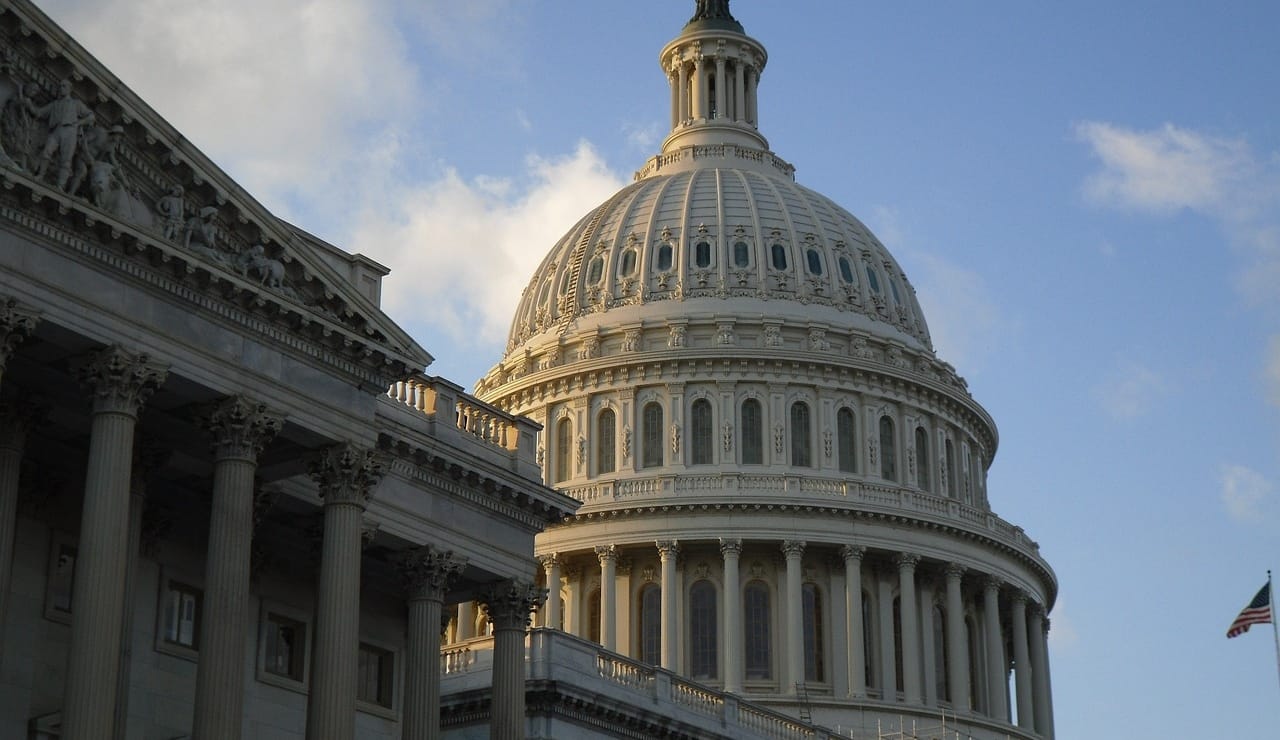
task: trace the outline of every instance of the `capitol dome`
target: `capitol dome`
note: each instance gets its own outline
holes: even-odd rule
[[[538,620],[601,644],[601,665],[656,665],[710,687],[845,729],[950,716],[972,738],[1052,738],[1053,724],[1046,634],[1058,582],[1033,539],[991,510],[986,477],[999,443],[995,424],[951,365],[937,357],[912,284],[885,246],[849,211],[795,181],[793,166],[772,152],[759,127],[758,88],[768,55],[729,12],[728,1],[699,0],[695,16],[659,55],[671,88],[671,129],[659,152],[638,170],[633,183],[590,211],[550,250],[528,283],[513,318],[506,354],[476,385],[476,395],[504,411],[529,416],[544,426],[538,450],[546,482],[583,503],[577,513],[539,535],[536,547],[551,595]]]

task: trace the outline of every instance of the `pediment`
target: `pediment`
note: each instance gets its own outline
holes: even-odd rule
[[[335,358],[335,364],[375,385],[421,371],[433,358],[378,307],[379,283],[388,270],[361,255],[351,255],[274,216],[28,0],[7,0],[0,14],[0,219],[46,234],[55,232],[62,243],[91,243],[104,249],[84,250],[87,259],[100,254],[129,260],[132,272],[146,271],[172,284],[230,303],[312,345],[311,356]]]

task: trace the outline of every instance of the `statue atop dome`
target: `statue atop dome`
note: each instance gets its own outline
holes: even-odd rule
[[[690,23],[700,20],[709,20],[722,19],[737,22],[730,13],[728,0],[697,0],[697,7],[694,16],[690,19]]]

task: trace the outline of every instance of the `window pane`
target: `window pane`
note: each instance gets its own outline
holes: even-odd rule
[[[881,456],[881,477],[887,480],[897,481],[896,469],[896,449],[893,420],[887,416],[881,416],[879,424]]]
[[[642,445],[642,468],[658,467],[663,464],[663,413],[660,404],[652,402],[645,405],[643,412]]]
[[[595,588],[588,596],[587,621],[587,639],[597,643],[601,642],[601,592],[599,588]]]
[[[749,246],[746,242],[740,241],[734,244],[733,250],[735,267],[742,268],[748,267],[750,263],[750,251]]]
[[[595,257],[589,265],[587,282],[593,284],[599,282],[602,276],[604,262],[603,257]]]
[[[777,270],[783,270],[787,269],[787,258],[786,249],[780,244],[774,244],[771,248],[772,267]]]
[[[949,497],[958,499],[960,495],[957,484],[957,479],[954,449],[952,441],[948,438],[945,443],[945,462],[947,470],[947,481]]]
[[[640,661],[654,665],[658,664],[660,660],[661,622],[661,591],[659,585],[649,584],[642,588],[640,599],[639,629],[640,641]]]
[[[361,643],[359,650],[357,673],[357,700],[386,707],[392,707],[392,654],[388,651]]]
[[[657,255],[657,263],[656,267],[658,271],[668,271],[672,266],[672,258],[673,254],[671,245],[664,244],[659,247]]]
[[[709,243],[705,241],[700,241],[695,246],[695,253],[694,258],[695,266],[701,268],[705,268],[710,266],[711,258],[711,248]]]
[[[880,292],[880,287],[878,277],[873,267],[869,264],[865,264],[865,270],[870,288],[874,293],[879,294]]]
[[[915,433],[915,450],[917,475],[920,488],[926,491],[931,491],[930,478],[930,469],[928,443],[928,434],[923,427],[917,427]]]
[[[711,464],[714,440],[712,424],[712,410],[711,405],[706,399],[699,399],[692,404],[691,415],[691,465]]]
[[[946,614],[940,606],[933,606],[933,628],[935,691],[939,699],[946,701],[951,701],[949,678],[949,669],[947,651],[948,647],[947,642],[945,624]]]
[[[851,266],[847,258],[843,257],[839,257],[838,263],[840,274],[844,281],[851,284],[855,282]]]
[[[841,408],[837,415],[838,459],[839,469],[843,472],[855,473],[857,469],[856,463],[857,451],[855,430],[856,430],[854,413],[849,408]]]
[[[803,634],[805,669],[805,681],[824,681],[824,674],[821,596],[815,584],[807,582],[802,588]]]
[[[717,633],[716,592],[714,587],[709,581],[700,580],[691,587],[690,595],[690,676],[697,679],[710,679],[717,677]]]
[[[195,649],[198,636],[198,626],[200,590],[175,582],[168,582],[164,617],[163,638],[166,642]]]
[[[808,270],[811,274],[819,276],[823,274],[823,266],[820,254],[815,249],[809,249],[806,253],[807,264]]]
[[[572,424],[570,419],[562,419],[557,424],[555,459],[554,481],[558,483],[568,480],[571,474],[572,444]]]
[[[802,402],[793,403],[791,411],[791,465],[806,467],[811,465],[810,417],[808,405]]]
[[[628,249],[623,252],[619,269],[619,274],[624,277],[630,276],[634,273],[636,264],[636,251],[633,249]]]
[[[742,440],[742,463],[747,464],[763,464],[763,435],[761,405],[756,399],[748,399],[743,402],[741,410]]]
[[[615,455],[615,438],[616,414],[610,409],[605,409],[600,414],[597,421],[596,454],[597,462],[597,474],[609,473],[614,471],[616,462]]]
[[[299,622],[276,614],[267,614],[266,643],[264,650],[264,670],[270,673],[302,681],[303,654],[305,643],[305,626]]]
[[[771,675],[770,619],[769,592],[767,585],[759,581],[752,581],[744,590],[745,675],[747,679],[769,679]]]

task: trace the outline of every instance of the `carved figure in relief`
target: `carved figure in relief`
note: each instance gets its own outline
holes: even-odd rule
[[[30,121],[28,107],[23,96],[23,84],[13,77],[12,51],[6,50],[4,56],[0,61],[0,165],[22,170],[29,146],[28,132]],[[11,158],[6,149],[7,145],[19,159]]]
[[[213,220],[218,210],[213,206],[206,206],[200,210],[198,214],[187,221],[185,228],[184,246],[189,250],[208,258],[220,264],[225,264],[226,260],[223,254],[217,248],[217,230]]]
[[[259,279],[259,284],[272,288],[283,288],[284,266],[280,261],[267,257],[264,246],[256,243],[240,255],[237,261],[237,268],[248,277]]]
[[[184,192],[183,186],[179,184],[172,187],[167,194],[159,199],[156,203],[156,207],[162,218],[162,231],[164,238],[175,241],[183,229],[185,212],[183,196]]]
[[[679,424],[672,424],[671,429],[671,447],[673,455],[679,455],[681,448],[681,429]]]
[[[670,336],[668,342],[669,348],[681,348],[685,346],[686,338],[686,327],[682,326],[672,326],[670,329]]]
[[[111,132],[96,123],[92,123],[82,127],[72,161],[72,177],[65,191],[71,194],[77,194],[88,179],[96,162],[105,161],[118,166],[112,141]],[[90,181],[92,198],[96,205],[101,205],[102,188],[92,189],[93,181]]]
[[[81,126],[93,124],[94,114],[84,103],[72,96],[72,88],[69,80],[64,79],[59,83],[57,98],[43,106],[37,107],[27,100],[28,110],[36,117],[46,120],[47,136],[35,173],[37,179],[45,176],[53,160],[54,154],[58,156],[56,182],[57,187],[65,192],[72,172],[72,162],[77,146]]]
[[[781,333],[780,327],[776,326],[766,326],[764,330],[765,347],[779,347],[783,345],[783,341]]]

